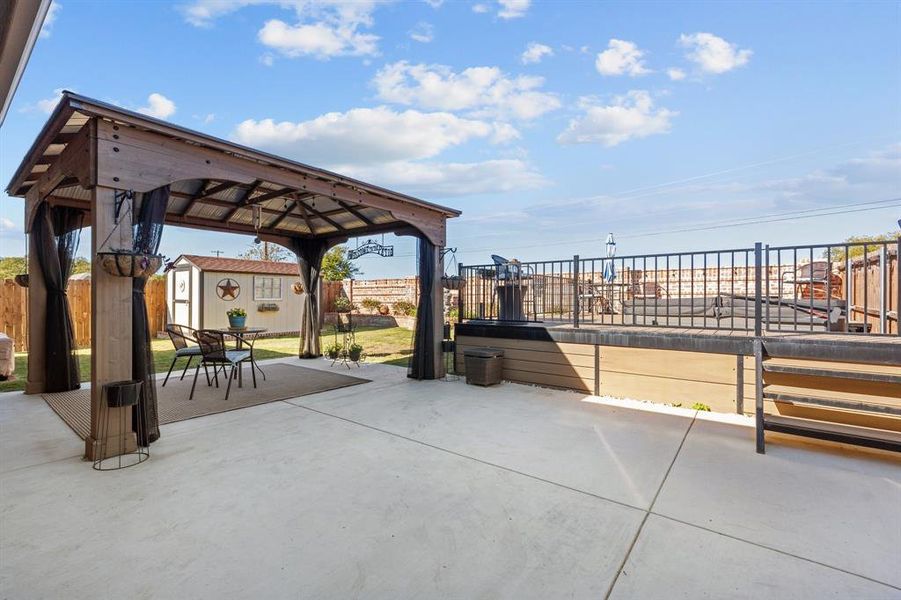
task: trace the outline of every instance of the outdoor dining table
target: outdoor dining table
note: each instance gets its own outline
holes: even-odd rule
[[[268,331],[268,329],[263,327],[246,327],[240,328],[225,327],[216,329],[216,331],[235,337],[235,346],[236,350],[241,350],[247,342],[253,342],[257,336]],[[251,364],[252,368],[257,370],[263,377],[265,382],[266,376],[263,370],[257,364],[253,355],[253,348],[251,343]]]

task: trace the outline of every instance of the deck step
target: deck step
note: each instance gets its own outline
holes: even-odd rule
[[[901,375],[891,373],[856,370],[839,370],[823,368],[781,364],[774,364],[769,361],[764,361],[762,369],[766,372],[779,373],[808,376],[866,381],[901,385]]]
[[[798,388],[782,388],[778,386],[764,387],[763,398],[769,400],[796,405],[820,406],[828,408],[850,410],[870,413],[901,416],[901,406],[894,404],[887,404],[882,402],[890,399],[879,397],[865,397],[873,400],[858,399],[852,397],[844,397],[840,394],[836,394],[826,390],[816,390],[828,396],[809,394]]]
[[[801,436],[886,450],[901,452],[901,433],[892,431],[799,418],[766,414],[763,420],[764,430]]]

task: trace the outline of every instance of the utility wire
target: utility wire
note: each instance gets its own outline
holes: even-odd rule
[[[706,231],[751,225],[806,219],[829,216],[864,212],[894,207],[901,207],[901,197],[890,199],[792,211],[734,219],[696,223],[683,228],[673,229],[652,230],[619,236],[619,239],[632,239],[687,232]],[[527,245],[465,249],[459,254],[487,251],[502,251],[526,248],[534,248],[535,244]],[[599,242],[606,238],[592,238],[588,239],[541,243],[541,246],[557,246]],[[415,256],[415,254],[396,254],[393,258],[404,258]],[[852,207],[848,210],[836,210]]]

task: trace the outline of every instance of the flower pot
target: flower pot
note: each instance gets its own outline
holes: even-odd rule
[[[362,349],[356,350],[348,350],[348,359],[354,362],[359,362],[361,358],[362,354]]]
[[[340,353],[338,350],[333,349],[329,349],[326,353],[327,358],[332,359],[330,360],[335,360],[339,357]]]
[[[143,382],[139,380],[127,380],[109,383],[103,385],[103,391],[106,397],[107,406],[113,408],[131,406],[136,405],[140,398]]]
[[[455,274],[450,276],[442,276],[442,285],[444,289],[453,290],[459,290],[464,286],[465,282],[464,278]]]
[[[157,272],[162,265],[163,256],[158,255],[135,253],[111,252],[100,252],[97,256],[99,262],[104,271],[114,276],[147,278]]]
[[[229,327],[233,329],[244,329],[246,321],[246,315],[244,316],[228,316]]]
[[[14,279],[16,283],[20,286],[25,288],[29,287],[29,276],[28,272],[23,274],[19,274],[15,275]]]

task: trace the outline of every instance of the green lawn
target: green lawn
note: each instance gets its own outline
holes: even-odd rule
[[[385,363],[406,367],[412,346],[413,334],[411,330],[399,327],[385,328],[360,327],[356,332],[356,342],[364,346],[364,353],[368,362]],[[299,337],[263,338],[257,341],[254,351],[256,360],[262,360],[282,357],[297,356],[299,345]],[[156,373],[166,373],[174,355],[174,350],[169,339],[156,339],[152,342]],[[15,378],[9,381],[0,382],[0,392],[22,390],[25,384],[27,363],[27,353],[16,353]],[[90,377],[90,348],[76,350],[79,358],[82,380],[87,381]],[[324,326],[321,340],[323,349],[335,342],[331,327]],[[184,366],[184,360],[180,360],[176,368]]]

